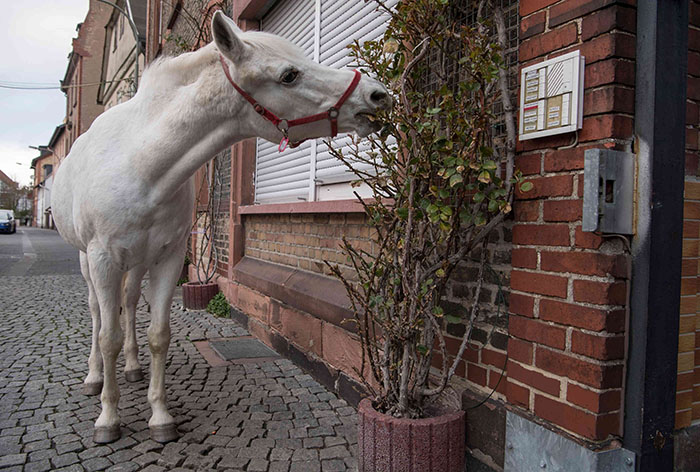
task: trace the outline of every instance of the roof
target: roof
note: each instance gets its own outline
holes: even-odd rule
[[[1,181],[13,187],[17,187],[18,184],[8,176],[2,171],[0,169],[0,181]]]
[[[50,149],[53,149],[55,144],[60,136],[64,130],[66,126],[66,124],[61,124],[56,127],[47,147]]]

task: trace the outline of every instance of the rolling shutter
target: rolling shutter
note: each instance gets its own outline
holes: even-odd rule
[[[347,46],[357,39],[361,44],[368,40],[377,40],[384,32],[389,18],[387,14],[377,10],[377,5],[373,2],[349,2],[345,0],[322,0],[320,32],[320,63],[335,68],[342,68],[348,66],[353,60],[349,53]],[[316,182],[320,184],[328,184],[351,181],[358,179],[342,162],[331,155],[326,144],[319,140],[316,162]],[[342,151],[347,155],[350,150],[351,138],[345,135],[336,137],[333,141],[333,147]],[[366,150],[370,147],[366,141],[360,144],[360,150]],[[399,0],[389,0],[387,6],[392,7],[397,4]],[[370,166],[366,164],[357,164],[360,168],[365,167],[369,170]],[[349,190],[348,197],[352,196]]]
[[[312,143],[308,141],[294,149],[287,149],[283,154],[278,151],[278,143],[274,143],[258,138],[257,145],[255,184],[255,203],[291,202],[307,200],[309,195]],[[287,0],[281,2],[266,15],[261,22],[262,31],[276,34],[283,37],[304,50],[308,57],[314,58],[314,36],[315,0]]]
[[[337,0],[287,0],[281,0],[261,21],[261,30],[284,37],[303,49],[307,56],[336,69],[345,67],[353,61],[346,46],[356,39],[362,42],[378,38],[385,31],[388,15],[381,13],[373,2]],[[322,140],[308,141],[295,149],[288,149],[283,153],[278,152],[277,145],[258,138],[255,185],[255,203],[287,202],[314,199],[314,186],[350,181],[356,178],[342,162],[333,157]],[[350,138],[346,135],[334,139],[334,146],[349,151]],[[390,0],[386,3],[393,8],[399,0]],[[317,6],[320,6],[320,17],[317,17]],[[369,145],[365,143],[360,149],[367,149]],[[346,199],[352,196],[350,188]]]

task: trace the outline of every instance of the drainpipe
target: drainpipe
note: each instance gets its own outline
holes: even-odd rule
[[[632,271],[629,332],[629,352],[625,396],[624,447],[637,454],[637,471],[661,472],[673,470],[673,443],[679,326],[682,241],[688,34],[688,0],[637,0],[636,84],[635,89],[635,124],[637,163],[637,232],[632,244]]]
[[[97,0],[111,6],[126,18],[132,30],[136,42],[135,49],[135,66],[134,89],[138,91],[139,69],[139,55],[141,51],[141,45],[138,30],[132,18],[133,17],[129,0],[126,0],[126,4],[128,9],[128,13],[123,9],[114,3],[107,0]]]

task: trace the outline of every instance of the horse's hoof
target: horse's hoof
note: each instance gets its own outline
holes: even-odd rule
[[[116,425],[117,426],[105,427],[96,427],[94,431],[94,435],[93,440],[96,444],[104,444],[113,442],[119,439],[121,435],[120,426]]]
[[[101,393],[103,386],[103,382],[93,382],[91,383],[84,383],[82,389],[82,394],[89,396],[99,395]]]
[[[138,382],[144,379],[144,376],[141,369],[139,368],[138,368],[133,370],[127,371],[124,372],[126,380],[129,382]]]
[[[179,436],[175,424],[166,424],[168,425],[156,426],[151,426],[150,431],[152,440],[161,443],[165,443],[176,440]]]

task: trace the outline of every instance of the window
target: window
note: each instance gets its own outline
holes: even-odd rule
[[[361,42],[378,38],[384,31],[388,16],[379,12],[373,2],[349,2],[345,0],[300,0],[279,2],[261,21],[261,30],[282,36],[303,49],[307,56],[322,64],[341,69],[353,61],[346,46],[356,39]],[[258,138],[257,147],[255,185],[255,203],[271,203],[307,201],[354,198],[349,182],[356,179],[355,175],[346,169],[344,164],[332,156],[322,139],[306,141],[296,149],[288,149],[283,153],[278,152],[277,145]],[[334,140],[335,148],[350,144],[348,136],[339,136]],[[388,0],[388,4],[393,7],[399,0]]]
[[[113,52],[116,51],[117,47],[117,39],[118,41],[117,34],[117,29],[116,20],[115,23],[112,28],[113,44]]]

